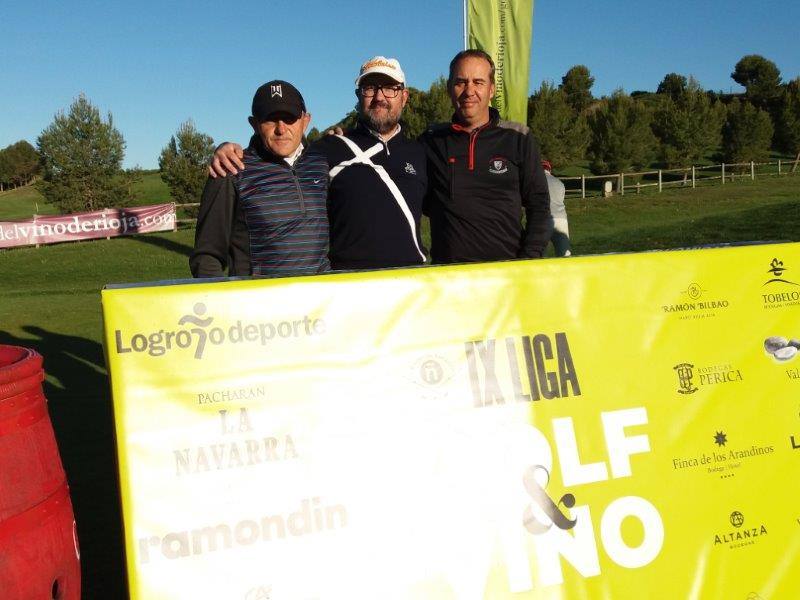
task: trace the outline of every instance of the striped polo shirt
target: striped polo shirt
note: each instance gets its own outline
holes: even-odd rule
[[[327,211],[328,165],[325,155],[309,150],[304,151],[291,167],[284,159],[261,152],[251,143],[244,154],[244,169],[237,178],[237,190],[249,237],[251,271],[253,275],[277,275],[321,273],[330,270],[328,258],[329,230]]]

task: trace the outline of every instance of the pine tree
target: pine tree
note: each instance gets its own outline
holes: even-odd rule
[[[558,167],[566,166],[583,158],[589,142],[589,131],[585,116],[576,113],[568,101],[566,93],[561,89],[556,89],[551,83],[543,82],[540,88],[528,100],[528,125],[539,143],[542,156]]]
[[[746,88],[746,98],[758,108],[769,109],[772,101],[778,97],[780,92],[781,79],[780,72],[775,63],[759,55],[745,55],[736,65],[731,77],[736,82]]]
[[[800,160],[800,76],[787,85],[781,98],[778,114],[779,145],[780,149],[795,156],[795,164],[792,171],[795,171]]]
[[[674,97],[669,99],[655,111],[653,118],[653,131],[660,140],[660,158],[670,167],[687,167],[693,165],[720,146],[722,127],[725,121],[725,107],[719,102],[712,102],[696,81],[691,77],[681,90],[673,89]]]
[[[179,126],[178,132],[170,138],[168,145],[163,148],[159,158],[159,166],[161,170],[161,179],[169,186],[172,199],[177,203],[182,204],[199,202],[207,177],[208,164],[214,151],[214,143],[211,137],[203,133],[198,132],[192,120],[188,120]],[[187,211],[192,214],[197,211]]]
[[[582,112],[590,105],[593,100],[591,89],[595,80],[591,75],[589,69],[583,65],[574,65],[562,78],[562,82],[559,87],[565,94],[567,101],[578,114]]]
[[[723,153],[725,161],[738,163],[753,161],[760,161],[768,159],[773,131],[773,126],[769,114],[765,111],[756,107],[748,101],[741,102],[736,98],[728,107],[727,120],[723,129]]]
[[[686,91],[688,83],[685,76],[675,73],[668,73],[659,84],[656,93],[666,95],[673,100],[676,100]]]
[[[123,171],[121,167],[124,156],[125,142],[120,132],[114,127],[110,112],[106,120],[102,119],[99,112],[84,95],[80,95],[72,104],[66,114],[62,112],[56,114],[54,120],[40,135],[37,141],[42,163],[43,180],[39,185],[40,190],[47,200],[60,208],[62,212],[71,212],[129,205],[133,198],[131,190],[132,175]]]
[[[588,120],[591,133],[591,139],[588,155],[591,161],[591,170],[596,173],[620,172],[633,167],[639,168],[648,164],[653,157],[656,141],[650,126],[651,116],[645,104],[631,98],[621,90],[617,91],[590,115]]]

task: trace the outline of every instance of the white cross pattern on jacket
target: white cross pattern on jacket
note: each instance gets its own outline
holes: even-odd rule
[[[354,154],[353,158],[342,162],[331,169],[329,175],[331,181],[346,167],[356,164],[364,164],[374,169],[380,178],[385,184],[394,198],[406,219],[409,225],[415,247],[420,257],[425,260],[424,254],[421,250],[417,237],[416,226],[413,216],[402,193],[383,166],[372,162],[371,157],[377,154],[384,148],[384,144],[380,142],[364,151],[351,140],[342,135],[335,135],[347,145]]]

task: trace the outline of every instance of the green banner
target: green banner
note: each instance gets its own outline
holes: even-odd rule
[[[468,0],[468,42],[469,48],[483,49],[494,58],[496,69],[495,78],[496,92],[493,104],[499,111],[502,118],[527,124],[527,105],[533,10],[533,0]]]

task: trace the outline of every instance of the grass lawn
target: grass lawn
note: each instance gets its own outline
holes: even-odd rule
[[[55,206],[47,202],[34,186],[31,185],[0,193],[0,221],[29,219],[34,213],[42,215],[56,214],[60,212]],[[133,205],[146,205],[167,203],[171,201],[169,189],[161,179],[158,171],[147,171],[143,173],[142,178],[134,187],[135,198]]]
[[[87,242],[0,251],[0,343],[33,347],[43,354],[48,375],[46,389],[51,415],[70,482],[81,542],[85,597],[114,599],[126,597],[111,410],[101,339],[100,289],[108,283],[141,282],[189,277],[187,258],[195,230],[185,229],[174,232]],[[623,198],[567,200],[574,253],[578,255],[680,247],[730,241],[800,240],[800,175],[739,182],[693,190],[673,190],[660,194],[627,195]],[[158,174],[148,174],[141,185],[143,204],[166,201]],[[0,196],[0,220],[23,208],[27,192],[19,190]]]
[[[52,205],[46,202],[41,194],[36,190],[34,186],[26,186],[13,190],[0,192],[0,220],[20,220],[29,218],[34,214],[38,214],[45,215],[58,213],[57,209]]]

